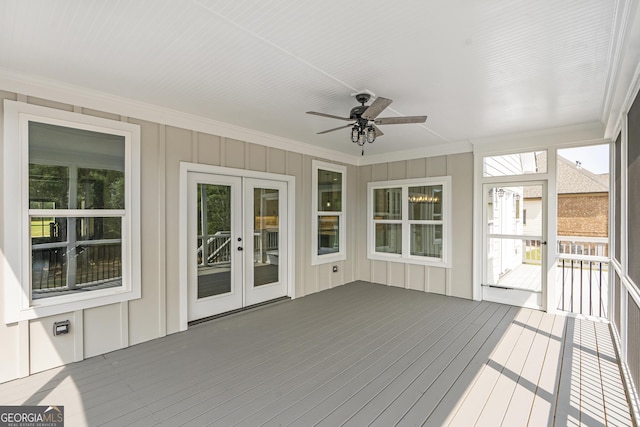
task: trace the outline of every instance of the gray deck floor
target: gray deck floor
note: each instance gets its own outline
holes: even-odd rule
[[[574,319],[487,302],[477,302],[358,282],[316,294],[200,324],[184,332],[0,385],[0,405],[36,404],[65,406],[66,426],[185,425],[265,425],[330,426],[453,425],[458,426],[631,425],[629,410],[607,324]]]

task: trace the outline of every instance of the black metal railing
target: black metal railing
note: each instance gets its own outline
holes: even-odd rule
[[[120,242],[115,244],[85,245],[79,245],[76,249],[76,285],[79,286],[121,278],[122,274],[122,250]]]
[[[608,318],[608,295],[609,291],[608,280],[608,270],[609,260],[605,258],[572,256],[560,256],[557,261],[558,272],[557,279],[560,294],[558,300],[558,310],[579,314]]]
[[[33,291],[70,289],[83,287],[116,280],[122,278],[122,245],[120,240],[112,243],[80,242],[71,252],[62,244],[53,245],[49,244],[41,245],[34,245],[32,252],[32,275],[31,282]],[[70,265],[74,262],[73,271],[69,271]]]

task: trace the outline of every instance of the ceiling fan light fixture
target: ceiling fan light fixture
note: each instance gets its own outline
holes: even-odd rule
[[[351,139],[354,143],[358,142],[359,138],[359,131],[358,126],[353,126],[351,134]]]
[[[367,129],[367,140],[369,143],[373,143],[375,140],[376,136],[375,129],[371,126],[370,125]]]
[[[353,94],[361,105],[353,107],[350,112],[348,117],[339,116],[335,115],[312,111],[308,111],[307,114],[347,121],[351,121],[351,123],[346,125],[320,132],[317,134],[323,134],[351,127],[351,141],[361,147],[367,143],[373,143],[378,137],[382,137],[384,134],[376,125],[424,123],[428,116],[414,116],[384,117],[380,118],[379,116],[393,101],[382,97],[376,97],[369,91]],[[365,104],[373,97],[375,98],[369,106]]]

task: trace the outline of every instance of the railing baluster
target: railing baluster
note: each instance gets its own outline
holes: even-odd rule
[[[570,304],[570,310],[573,311],[574,301],[574,261],[572,258],[571,263],[571,283]]]
[[[580,314],[583,314],[583,262],[581,259],[580,264]]]
[[[565,281],[566,283],[565,272],[565,260],[563,257],[562,262],[562,310],[566,312],[565,302],[565,298],[566,286]]]
[[[599,293],[600,297],[599,312],[599,317],[602,317],[602,309],[604,306],[604,302],[602,296],[602,262],[599,262]]]
[[[591,261],[587,261],[589,264],[589,315],[593,315],[593,264]]]

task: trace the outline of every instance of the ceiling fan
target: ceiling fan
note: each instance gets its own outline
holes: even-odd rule
[[[367,93],[359,93],[354,96],[361,105],[352,108],[348,118],[338,116],[319,112],[309,111],[306,113],[308,114],[354,122],[349,124],[317,133],[323,134],[350,127],[352,128],[351,135],[351,141],[362,147],[367,142],[372,143],[377,138],[385,134],[376,125],[419,123],[424,123],[428,116],[412,116],[396,117],[378,118],[378,115],[388,107],[393,101],[382,97],[377,97],[370,106],[364,105],[371,99],[371,94]],[[362,149],[362,156],[364,153],[364,149]]]

